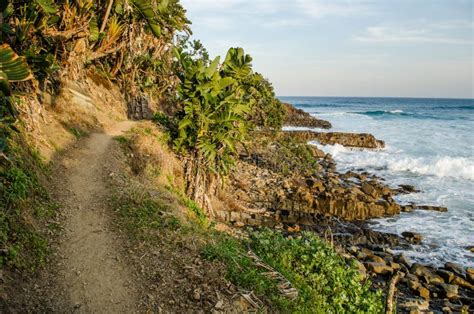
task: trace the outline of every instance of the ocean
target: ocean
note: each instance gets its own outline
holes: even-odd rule
[[[400,184],[411,184],[422,192],[397,196],[396,200],[403,204],[414,202],[418,204],[446,206],[449,212],[416,211],[393,217],[373,220],[372,228],[376,230],[400,234],[405,231],[415,231],[425,237],[421,245],[414,245],[403,253],[415,261],[440,266],[449,260],[467,266],[474,267],[474,255],[465,247],[474,246],[474,99],[369,98],[349,97],[279,97],[282,101],[287,102],[333,124],[332,131],[371,133],[377,138],[385,141],[387,148],[376,151],[353,150],[337,145],[320,146],[326,153],[331,153],[337,163],[338,170],[342,171],[363,169],[384,178],[387,184],[394,187]]]

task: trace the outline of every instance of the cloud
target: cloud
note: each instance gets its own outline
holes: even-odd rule
[[[287,19],[274,19],[263,23],[263,26],[272,28],[273,27],[298,27],[302,26],[307,25],[307,21],[302,20],[304,19],[294,18],[289,18]]]
[[[461,37],[459,32],[455,32],[456,36],[451,35],[451,31],[457,31],[461,28],[473,29],[472,23],[463,22],[457,21],[454,23],[444,22],[428,24],[424,23],[413,23],[409,26],[375,26],[367,27],[365,34],[361,36],[353,36],[353,41],[379,43],[426,43],[439,44],[462,45],[472,45],[473,41],[472,32],[471,33],[471,38]]]
[[[315,18],[321,18],[329,16],[339,16],[362,15],[372,13],[373,10],[369,4],[365,2],[359,1],[337,1],[303,0],[297,0],[296,2],[302,13],[309,15]]]

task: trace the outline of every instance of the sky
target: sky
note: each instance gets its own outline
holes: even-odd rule
[[[376,0],[368,1],[346,0],[181,0],[192,23],[193,38],[201,40],[212,57],[218,55],[225,56],[229,47],[241,47],[252,56],[254,69],[272,81],[278,96],[340,96],[474,98],[474,53],[474,0]]]

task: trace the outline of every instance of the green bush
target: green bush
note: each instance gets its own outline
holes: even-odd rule
[[[369,283],[360,283],[359,275],[355,267],[346,264],[345,260],[336,253],[332,247],[312,233],[303,233],[295,237],[285,237],[280,233],[268,230],[261,232],[254,233],[251,238],[251,246],[257,255],[264,261],[284,275],[299,291],[298,299],[290,304],[292,312],[309,313],[307,312],[326,313],[377,313],[384,312],[381,291],[374,292],[369,289]]]
[[[354,266],[346,264],[345,260],[336,253],[333,248],[315,235],[310,233],[303,233],[295,237],[285,237],[279,232],[268,230],[252,232],[247,244],[261,260],[282,274],[298,291],[298,297],[294,300],[285,299],[276,288],[277,283],[264,276],[266,270],[258,267],[246,254],[246,248],[244,244],[235,239],[222,236],[217,242],[210,244],[203,249],[203,256],[209,259],[217,259],[225,263],[227,268],[227,278],[239,287],[253,291],[271,303],[275,310],[287,313],[379,313],[383,312],[383,305],[381,291],[371,291],[369,282],[363,283],[359,281],[359,274]]]

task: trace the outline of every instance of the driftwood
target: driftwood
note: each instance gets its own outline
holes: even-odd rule
[[[393,314],[393,301],[396,290],[396,286],[399,280],[404,277],[404,273],[400,272],[397,271],[390,281],[389,288],[387,295],[386,306],[386,314]]]
[[[247,255],[254,261],[255,265],[268,270],[268,272],[264,272],[263,275],[270,279],[274,280],[278,282],[277,287],[280,293],[285,297],[291,300],[297,299],[298,295],[298,290],[292,286],[291,282],[287,279],[280,273],[274,269],[270,266],[264,263],[256,254],[251,251],[248,251]]]

